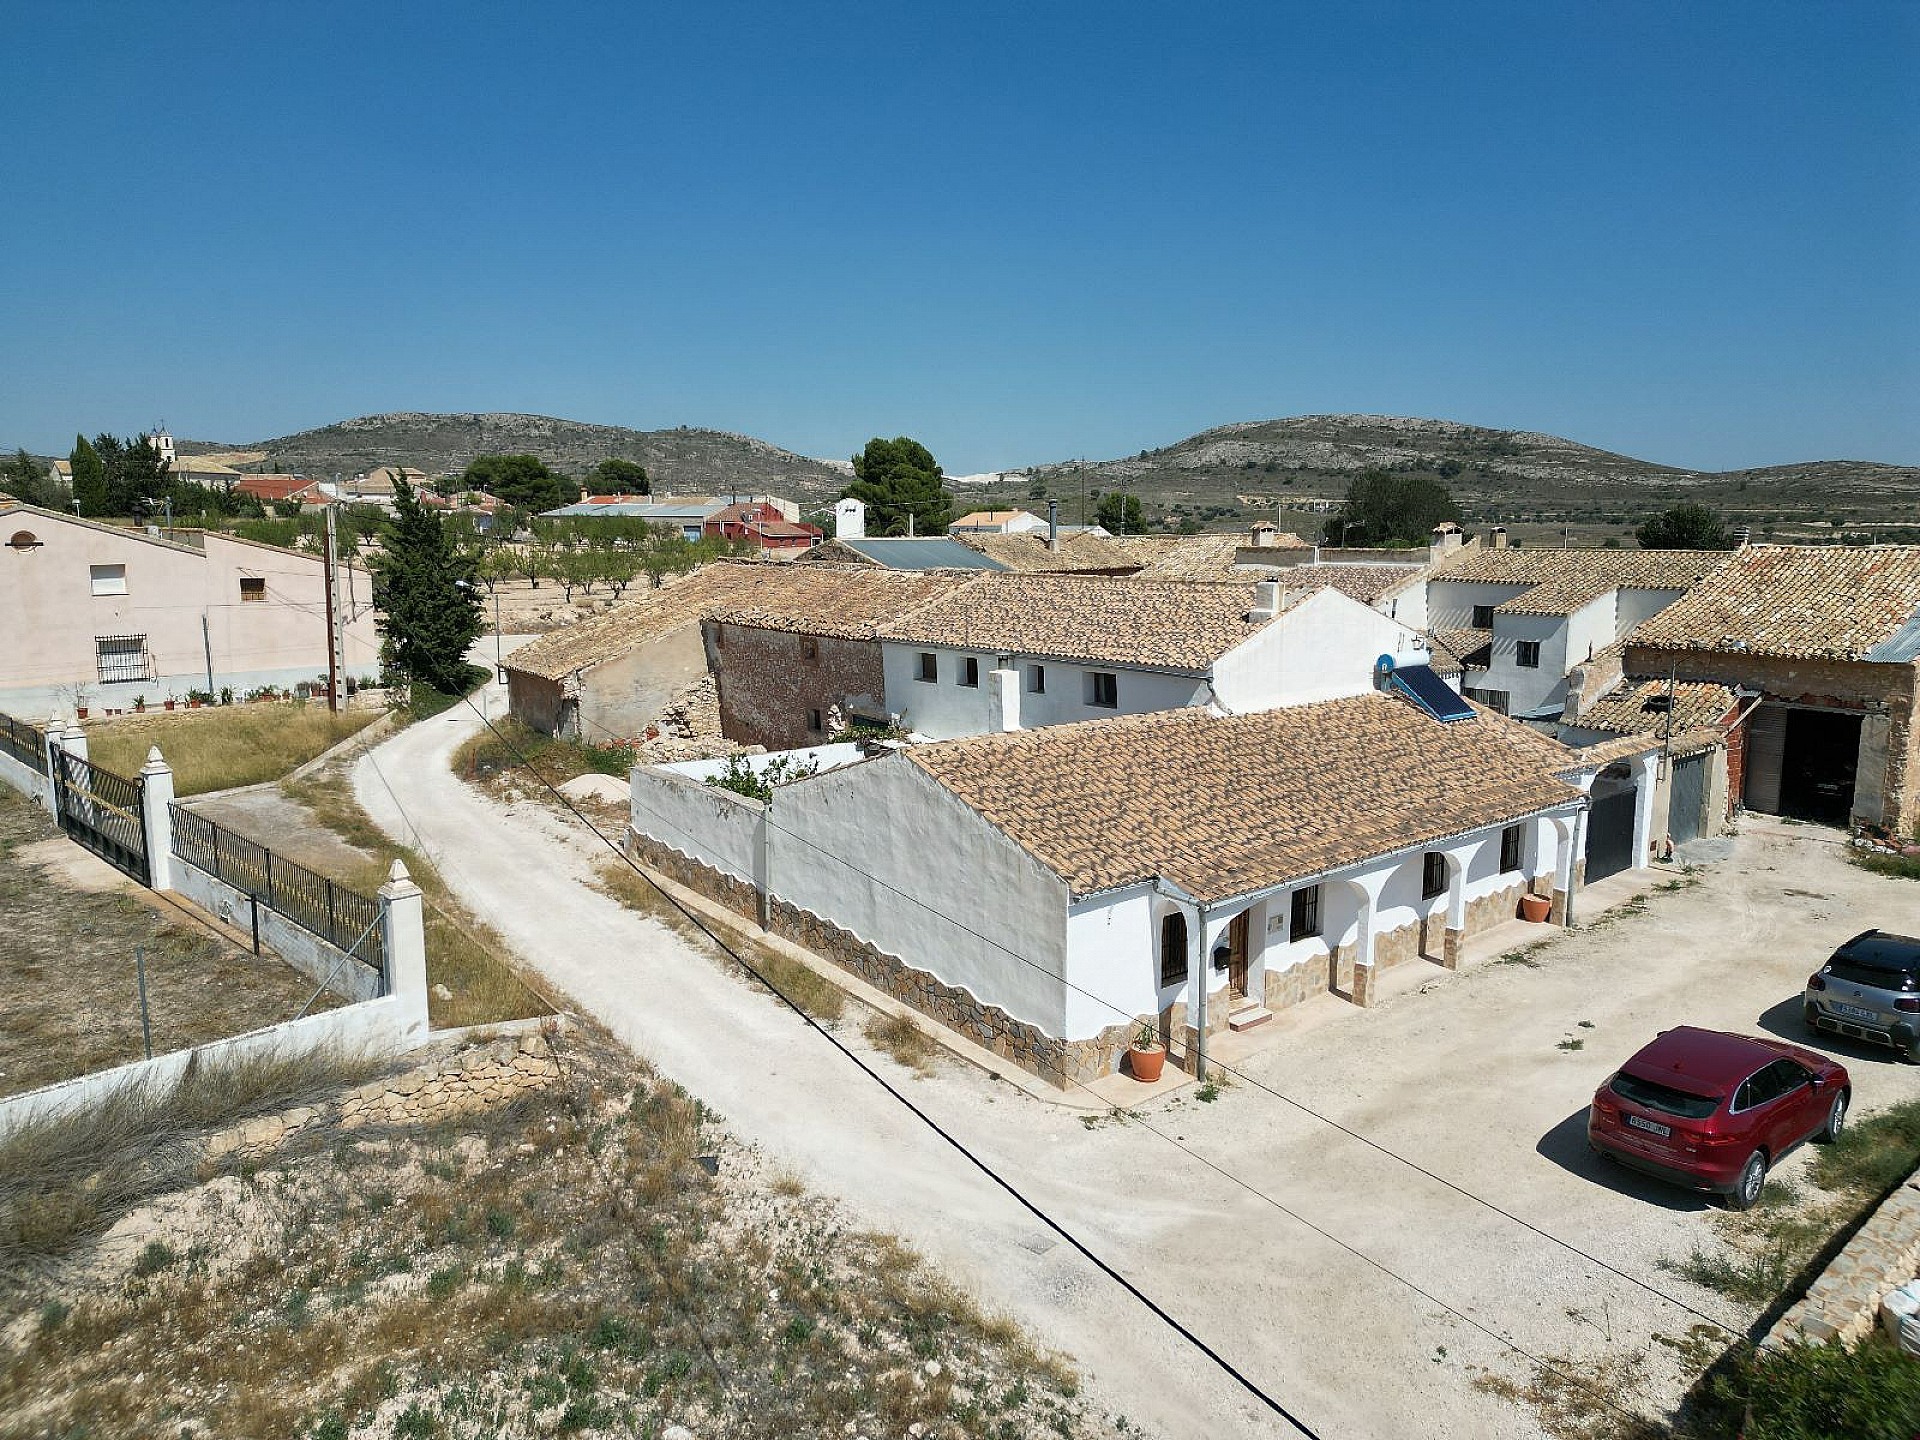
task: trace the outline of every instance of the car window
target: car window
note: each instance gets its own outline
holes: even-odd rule
[[[1909,992],[1920,988],[1920,976],[1913,970],[1869,963],[1858,960],[1836,957],[1827,964],[1826,973],[1836,979],[1873,988]]]
[[[1775,1062],[1762,1072],[1762,1077],[1767,1077],[1768,1099],[1777,1098],[1791,1093],[1810,1081],[1810,1072],[1793,1060],[1784,1058]]]
[[[1761,1102],[1758,1097],[1757,1084],[1757,1076],[1742,1083],[1735,1092],[1732,1107],[1735,1112],[1749,1110]]]
[[[1615,1094],[1638,1105],[1684,1118],[1701,1119],[1711,1115],[1718,1107],[1719,1097],[1701,1096],[1677,1090],[1659,1083],[1642,1079],[1623,1072],[1615,1075],[1610,1087]]]

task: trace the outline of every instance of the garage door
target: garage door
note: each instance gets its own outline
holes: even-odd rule
[[[1633,841],[1636,792],[1631,783],[1602,792],[1603,781],[1596,784],[1587,821],[1586,864],[1585,879],[1589,883],[1630,868],[1633,862]]]
[[[1696,838],[1706,830],[1703,813],[1706,802],[1709,754],[1701,754],[1680,759],[1674,763],[1671,780],[1668,833],[1674,842],[1679,843]]]

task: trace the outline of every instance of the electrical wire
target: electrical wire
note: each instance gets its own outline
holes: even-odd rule
[[[1306,1428],[1274,1400],[1125,1279],[977,1157],[770,982],[705,922],[651,877],[547,779],[521,753],[469,696],[464,702],[522,767],[589,831],[638,876],[724,952],[953,1147],[1112,1278],[1116,1280],[1244,1386],[1297,1427]],[[1627,1420],[1643,1424],[1645,1417],[1621,1405],[1585,1378],[1531,1351],[1315,1223],[1251,1183],[1136,1114],[1075,1080],[1071,1082],[1115,1113],[1135,1123],[1266,1204],[1375,1269],[1514,1354],[1588,1392],[1604,1406]]]
[[[964,1159],[1207,1358],[1269,1410],[1310,1440],[1320,1440],[1319,1433],[1070,1231],[883,1076],[804,1009],[696,913],[663,888],[585,816],[541,774],[468,696],[465,703],[521,766],[636,875],[802,1021]],[[407,821],[417,838],[419,830]]]

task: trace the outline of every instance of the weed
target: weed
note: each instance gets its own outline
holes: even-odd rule
[[[162,1241],[156,1239],[148,1242],[132,1266],[132,1274],[137,1277],[148,1277],[170,1268],[178,1258],[175,1252]]]
[[[1821,1148],[1813,1165],[1813,1179],[1825,1189],[1862,1192],[1876,1197],[1893,1186],[1920,1165],[1920,1098],[1902,1102],[1870,1117],[1849,1125],[1837,1142]]]
[[[396,1419],[393,1432],[397,1440],[429,1440],[438,1432],[439,1423],[436,1415],[415,1402],[410,1404]]]
[[[57,1299],[45,1301],[40,1310],[40,1328],[42,1333],[49,1333],[58,1328],[71,1314],[71,1307]]]
[[[487,1233],[492,1237],[504,1239],[513,1236],[516,1226],[515,1216],[511,1213],[500,1209],[490,1209],[486,1212],[485,1223]]]
[[[1501,965],[1516,965],[1535,969],[1540,968],[1540,961],[1535,958],[1551,941],[1541,939],[1502,954],[1495,963]]]
[[[1217,1081],[1209,1080],[1198,1087],[1195,1093],[1195,1098],[1202,1103],[1212,1104],[1218,1099],[1221,1092],[1221,1088]]]
[[[1584,1049],[1585,1041],[1582,1037],[1569,1037],[1557,1042],[1557,1048],[1564,1052],[1577,1052]]]
[[[883,1014],[876,1012],[868,1017],[863,1027],[865,1036],[900,1064],[914,1069],[922,1074],[930,1073],[940,1049],[909,1016],[898,1014]]]
[[[1785,1287],[1799,1270],[1799,1262],[1786,1244],[1773,1240],[1756,1253],[1737,1252],[1731,1256],[1710,1254],[1697,1246],[1685,1260],[1678,1263],[1662,1262],[1663,1267],[1695,1283],[1755,1306],[1762,1306],[1772,1301]]]

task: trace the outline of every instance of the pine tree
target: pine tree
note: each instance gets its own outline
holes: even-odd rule
[[[96,449],[84,436],[76,436],[76,444],[70,456],[74,495],[82,515],[96,517],[109,514],[108,476],[105,465]]]
[[[477,673],[464,657],[484,627],[475,556],[455,547],[439,516],[421,506],[410,484],[401,477],[394,482],[394,518],[383,530],[383,555],[374,567],[381,584],[381,614],[378,624],[390,663],[407,675],[446,694],[462,694],[473,684]]]
[[[943,535],[952,517],[951,496],[944,486],[944,472],[924,446],[905,436],[890,441],[877,437],[868,442],[862,454],[852,457],[856,479],[842,495],[862,500],[868,508],[866,529],[875,536]]]

